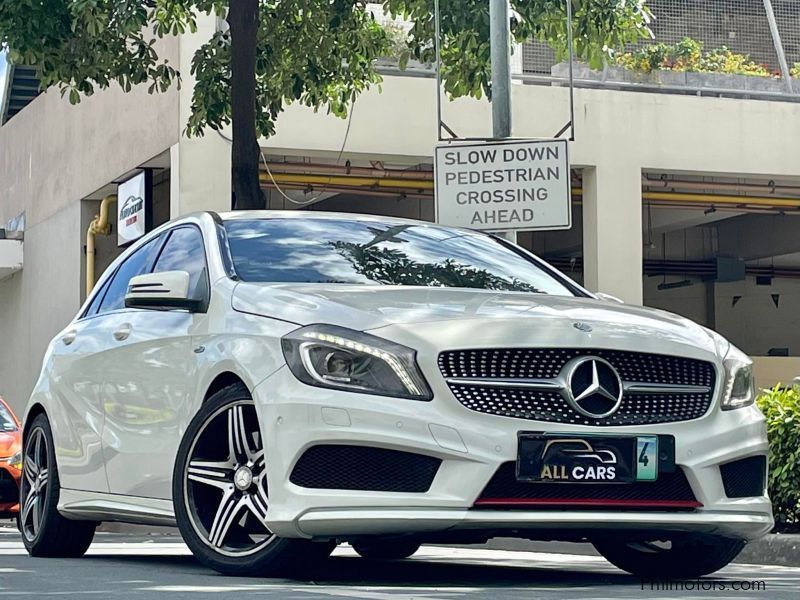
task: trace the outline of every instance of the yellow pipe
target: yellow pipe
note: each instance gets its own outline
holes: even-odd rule
[[[86,236],[86,294],[87,298],[91,293],[95,284],[95,241],[96,235],[109,235],[111,232],[111,226],[109,222],[109,208],[111,204],[116,203],[117,199],[115,195],[109,195],[101,200],[100,210],[100,214],[95,216],[89,225]]]
[[[316,175],[274,173],[271,178],[268,173],[260,173],[261,183],[271,184],[273,179],[275,183],[296,184],[342,185],[349,185],[357,187],[382,187],[427,190],[433,190],[435,183],[431,180],[420,180],[389,178]]]
[[[800,208],[800,199],[747,196],[700,194],[673,192],[655,192],[645,191],[641,193],[644,200],[671,201],[689,204],[699,203],[709,205],[757,206],[776,207]],[[572,195],[583,196],[583,188],[572,188]]]
[[[423,180],[371,177],[365,177],[279,173],[274,173],[271,179],[268,173],[260,173],[261,183],[271,184],[273,179],[276,184],[311,185],[333,185],[369,188],[393,188],[397,189],[434,190],[433,180]],[[746,196],[644,191],[641,198],[648,200],[681,202],[682,203],[700,203],[710,205],[756,206],[800,208],[800,199]],[[572,188],[573,195],[583,196],[582,188]]]
[[[644,199],[674,201],[678,201],[688,203],[700,203],[716,205],[732,205],[737,206],[744,205],[778,207],[800,208],[800,199],[778,198],[747,196],[700,194],[667,192],[643,192],[642,196]]]

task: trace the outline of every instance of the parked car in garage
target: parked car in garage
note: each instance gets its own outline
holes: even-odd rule
[[[774,524],[766,488],[767,441],[763,417],[755,406],[751,360],[721,336],[674,314],[600,299],[522,248],[494,236],[416,221],[346,214],[247,211],[227,214],[201,213],[170,222],[137,241],[112,264],[71,323],[51,343],[26,413],[21,525],[25,545],[32,556],[79,556],[89,547],[97,522],[112,520],[178,526],[191,551],[205,564],[227,574],[271,574],[293,565],[303,569],[344,540],[369,559],[411,556],[422,543],[479,543],[496,536],[592,542],[615,565],[642,576],[687,577],[712,573],[729,563],[748,541],[767,533]]]
[[[22,460],[21,443],[22,436],[20,424],[16,416],[6,402],[0,397],[0,518],[16,517],[19,509],[19,484],[21,476],[21,464]]]

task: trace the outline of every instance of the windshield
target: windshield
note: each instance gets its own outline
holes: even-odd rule
[[[17,427],[16,423],[14,419],[5,406],[0,401],[0,431],[16,431]]]
[[[449,229],[433,225],[322,218],[305,218],[230,220],[224,222],[237,275],[246,282],[333,283],[449,287],[516,291],[558,295],[576,295],[568,286],[534,262],[489,236],[464,230]]]

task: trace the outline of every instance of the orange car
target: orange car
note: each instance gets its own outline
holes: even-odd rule
[[[21,477],[22,457],[21,445],[22,433],[20,423],[8,405],[0,397],[0,518],[6,518],[15,517],[19,510],[19,486]]]

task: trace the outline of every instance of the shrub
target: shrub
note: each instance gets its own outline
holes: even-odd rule
[[[384,24],[384,31],[386,32],[389,43],[389,49],[386,58],[391,58],[398,59],[400,69],[404,71],[411,57],[411,51],[409,45],[409,34],[407,30],[399,24],[394,23]]]
[[[777,386],[764,392],[757,400],[757,404],[766,417],[770,449],[769,490],[777,525],[800,524],[800,386],[789,389]]]
[[[621,54],[616,57],[616,64],[626,69],[648,73],[659,70],[736,74],[766,77],[774,77],[767,67],[751,60],[748,55],[736,53],[724,47],[707,51],[703,51],[703,43],[688,37],[672,45],[661,43],[646,45],[634,51]]]
[[[800,78],[800,62],[796,62],[790,70],[790,75],[795,78]]]

